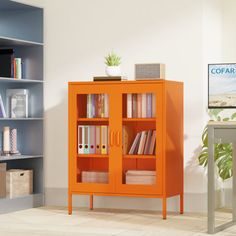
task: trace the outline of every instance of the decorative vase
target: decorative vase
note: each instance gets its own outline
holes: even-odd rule
[[[120,66],[107,66],[105,71],[107,75],[108,76],[112,77],[113,76],[120,76],[121,72],[120,70]]]

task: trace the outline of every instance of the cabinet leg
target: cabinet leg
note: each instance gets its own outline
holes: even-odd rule
[[[68,214],[71,215],[72,213],[72,195],[70,192],[68,195]]]
[[[166,219],[167,211],[167,199],[165,198],[163,198],[162,209],[162,213],[164,221]]]
[[[93,195],[90,195],[90,210],[93,210]]]
[[[180,214],[183,214],[184,212],[184,197],[183,193],[181,194],[180,195]]]

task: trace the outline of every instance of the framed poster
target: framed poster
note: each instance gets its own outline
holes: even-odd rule
[[[229,63],[225,64],[209,64],[208,67],[208,108],[236,108],[236,63]]]

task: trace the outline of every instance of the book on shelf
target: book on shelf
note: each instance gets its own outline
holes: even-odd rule
[[[84,146],[83,144],[84,148],[84,154],[86,154],[90,153],[90,134],[89,130],[90,132],[90,128],[89,126],[85,126],[83,127],[84,131]]]
[[[22,58],[17,57],[16,59],[14,56],[14,49],[10,49],[0,49],[0,66],[1,64],[0,71],[0,77],[5,77],[10,78],[21,79],[23,78],[24,66],[22,59]]]
[[[141,136],[140,140],[137,154],[139,155],[144,154],[144,151],[147,134],[147,131],[143,131],[141,132]]]
[[[123,141],[122,145],[123,155],[129,154],[128,153],[130,148],[132,144],[133,136],[133,129],[131,127],[127,126],[123,126],[122,137],[122,141]]]
[[[84,152],[84,148],[83,146],[84,140],[83,141],[84,137],[83,131],[84,132],[83,126],[79,125],[78,128],[78,154],[83,154]]]
[[[129,155],[154,155],[155,153],[156,135],[156,131],[154,130],[149,130],[145,131],[142,131],[137,133],[129,150]]]
[[[127,94],[127,118],[132,118],[132,94]]]
[[[95,137],[96,150],[96,154],[101,154],[101,147],[100,142],[101,130],[100,126],[95,126],[95,133],[96,131],[95,135],[96,139]]]
[[[90,138],[90,148],[89,153],[94,154],[96,153],[96,126],[89,126]]]
[[[85,125],[79,125],[78,128],[78,154],[108,154],[108,126],[102,125],[103,126]]]
[[[147,155],[149,154],[150,147],[151,143],[152,135],[152,131],[150,130],[147,131],[147,136],[144,150],[144,154]]]
[[[155,129],[152,133],[151,142],[150,140],[150,145],[149,149],[148,154],[151,155],[155,153],[156,141],[156,131]]]
[[[141,94],[127,94],[127,118],[151,118],[156,116],[156,98],[155,94],[149,93],[145,93]]]
[[[108,152],[108,126],[106,126],[102,125],[101,128],[101,138],[100,142],[101,148],[101,154],[107,154]]]
[[[136,152],[139,142],[141,136],[141,132],[137,133],[131,147],[129,151],[129,155],[134,155]]]
[[[1,94],[0,95],[0,118],[6,118],[6,112],[3,102]]]
[[[14,68],[13,70],[14,64],[14,50],[12,49],[0,49],[0,77],[4,77],[13,78],[14,76]]]
[[[87,118],[108,118],[109,114],[109,101],[108,94],[88,94],[87,97]]]
[[[138,105],[137,100],[137,94],[132,94],[132,116],[133,118],[137,118],[138,117],[137,112],[137,103]]]

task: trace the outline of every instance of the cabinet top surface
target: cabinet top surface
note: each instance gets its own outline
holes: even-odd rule
[[[120,84],[159,84],[170,83],[174,83],[183,84],[183,82],[175,81],[166,80],[162,79],[157,79],[159,80],[134,80],[116,81],[95,81],[80,81],[68,82],[69,85],[100,85],[115,84],[113,85]]]

